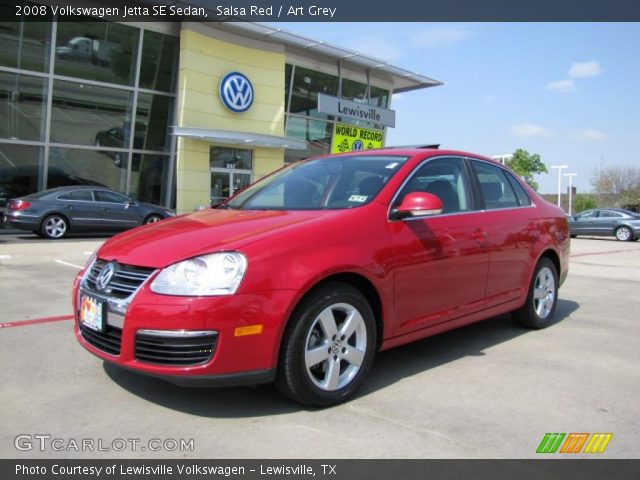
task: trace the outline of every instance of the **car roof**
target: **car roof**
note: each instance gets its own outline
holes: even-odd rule
[[[65,186],[57,187],[37,192],[29,195],[37,195],[41,197],[50,195],[63,193],[71,191],[82,190],[96,190],[111,191],[118,194],[123,195],[106,187],[99,186],[93,185],[71,185]]]
[[[639,215],[629,210],[619,208],[611,207],[612,208],[606,207],[600,207],[592,210],[597,210],[601,211],[604,210],[611,211],[628,214],[635,215]]]
[[[384,155],[413,157],[418,155],[424,158],[435,156],[457,156],[468,157],[483,160],[503,167],[503,165],[491,158],[478,154],[459,150],[435,148],[435,145],[419,146],[409,146],[385,147],[377,149],[371,149],[358,151],[354,151],[337,154],[327,155],[320,155],[313,158],[326,158],[357,155],[362,156],[375,156]]]

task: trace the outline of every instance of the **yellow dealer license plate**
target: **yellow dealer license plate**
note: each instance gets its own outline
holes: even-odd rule
[[[104,327],[106,323],[104,303],[97,299],[86,295],[81,295],[80,304],[80,322],[87,327],[97,331],[104,331]]]

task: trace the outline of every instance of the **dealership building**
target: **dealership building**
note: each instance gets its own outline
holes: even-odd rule
[[[395,116],[390,107],[393,94],[440,85],[438,81],[374,58],[262,24],[241,22],[125,23],[93,19],[65,23],[52,18],[46,22],[0,22],[0,207],[11,197],[68,184],[102,184],[137,199],[171,207],[184,212],[219,201],[258,178],[284,165],[316,154],[374,148],[384,145],[386,130],[395,126]]]

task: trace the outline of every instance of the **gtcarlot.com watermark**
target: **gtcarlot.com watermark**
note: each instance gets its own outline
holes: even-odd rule
[[[67,438],[55,437],[50,434],[20,434],[15,437],[14,442],[15,448],[20,451],[85,452],[135,452],[139,451],[166,452],[194,452],[194,439],[154,438],[146,440],[138,438],[116,438],[112,439],[78,438]]]

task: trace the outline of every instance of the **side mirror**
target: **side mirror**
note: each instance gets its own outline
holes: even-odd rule
[[[391,215],[391,219],[403,219],[413,217],[421,217],[441,214],[443,209],[442,201],[435,195],[423,192],[413,192],[406,195],[400,206],[392,211]]]

